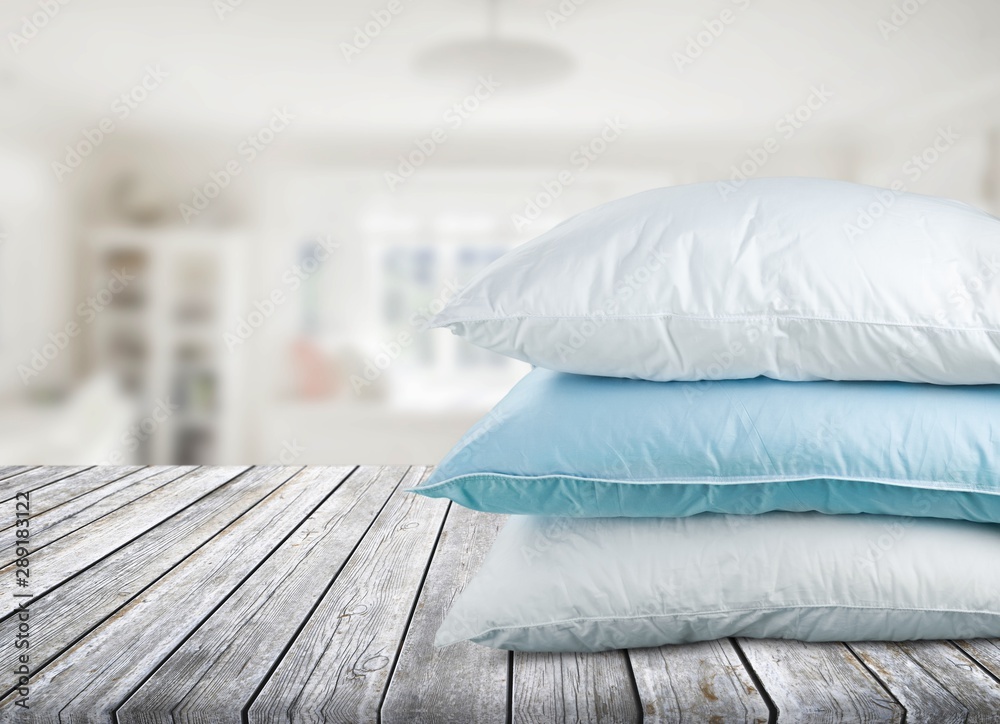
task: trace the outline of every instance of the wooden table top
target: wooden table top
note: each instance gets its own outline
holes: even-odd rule
[[[1000,641],[823,644],[743,639],[596,654],[524,654],[494,650],[467,643],[435,650],[431,640],[453,599],[477,569],[504,519],[401,491],[430,473],[422,467],[25,467],[0,468],[3,606],[0,633],[0,722],[381,722],[388,724],[419,722],[1000,722]],[[28,656],[27,708],[18,705],[17,669]],[[18,559],[16,532],[27,530],[27,558]]]

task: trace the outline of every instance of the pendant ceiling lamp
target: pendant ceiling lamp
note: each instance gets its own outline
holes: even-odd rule
[[[488,0],[488,32],[486,36],[446,41],[425,49],[415,58],[414,69],[423,77],[433,80],[464,81],[482,75],[492,75],[507,90],[542,86],[564,79],[572,72],[574,65],[573,58],[559,47],[530,39],[501,37],[498,31],[498,0]]]

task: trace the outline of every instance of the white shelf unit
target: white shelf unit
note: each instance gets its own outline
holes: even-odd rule
[[[88,360],[92,368],[111,371],[135,404],[137,418],[132,433],[123,431],[123,448],[134,447],[133,462],[141,463],[209,464],[231,462],[239,457],[242,432],[239,392],[241,366],[238,354],[227,349],[223,334],[237,316],[242,295],[246,241],[240,234],[180,229],[113,228],[93,233],[86,248],[87,297],[108,289],[116,271],[133,276],[87,326]]]

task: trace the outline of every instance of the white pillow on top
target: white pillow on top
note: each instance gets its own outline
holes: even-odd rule
[[[431,326],[446,327],[474,344],[549,369],[575,373],[656,380],[738,379],[762,375],[783,380],[892,380],[946,384],[1000,384],[1000,219],[960,202],[831,180],[779,178],[749,180],[738,192],[722,191],[713,183],[655,189],[607,203],[577,215],[504,255],[479,274],[431,322]]]

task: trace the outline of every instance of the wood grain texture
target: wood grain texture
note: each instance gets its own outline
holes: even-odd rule
[[[778,710],[778,720],[807,724],[825,724],[887,722],[903,722],[904,710],[879,683],[845,645],[838,643],[809,643],[785,640],[741,639],[738,644]]]
[[[241,713],[265,679],[402,478],[406,467],[374,468],[358,468],[296,530],[166,662],[116,711],[118,724],[165,722],[241,723]],[[325,468],[307,468],[303,475],[319,479],[335,473]]]
[[[555,654],[514,652],[513,658],[512,721],[516,724],[550,724],[554,722],[577,722],[589,724],[619,724],[642,721],[637,693],[632,683],[627,654],[621,650],[591,654]]]
[[[589,655],[512,654],[466,643],[436,650],[431,643],[442,618],[491,545],[503,519],[400,491],[428,474],[420,468],[292,468],[0,468],[0,489],[36,491],[52,505],[32,515],[31,711],[11,709],[17,649],[0,646],[0,721],[219,724],[242,721],[322,722],[514,722],[763,722],[772,701],[779,722],[1000,722],[1000,641],[815,644],[744,639]],[[19,624],[9,605],[0,621],[0,640],[13,642]]]
[[[261,474],[239,475],[243,468],[204,468],[193,474],[202,487],[212,492],[125,546],[96,562],[82,574],[70,579],[52,591],[31,602],[31,671],[35,672],[67,648],[71,643],[117,611],[123,605],[272,491],[278,483]],[[14,669],[16,652],[13,647],[0,647],[0,696],[7,694],[10,688],[6,673]],[[18,622],[9,615],[0,622],[0,639],[13,640]]]
[[[0,480],[0,503],[13,499],[20,491],[38,491],[50,484],[68,477],[87,469],[87,466],[75,466],[71,467],[59,466],[42,467],[32,468],[7,478]]]
[[[32,514],[30,527],[31,537],[31,549],[35,551],[113,511],[157,488],[193,471],[194,467],[180,467],[164,466],[143,468],[75,498],[41,514]],[[4,540],[4,535],[10,535],[11,526],[0,531],[0,540]],[[8,565],[13,559],[0,560],[0,565]],[[9,552],[9,548],[3,547],[3,552]]]
[[[119,487],[129,487],[135,482],[151,475],[156,471],[152,468],[137,466],[127,467],[99,467],[91,468],[47,486],[44,496],[33,495],[31,517],[33,530],[40,532],[46,527],[43,521],[50,519],[57,509],[78,509],[81,505],[80,500],[92,500],[101,495],[100,490],[117,482]],[[13,522],[0,520],[0,531],[13,527]]]
[[[693,644],[629,650],[629,654],[641,704],[644,724],[696,724],[701,722],[767,724],[770,713],[766,702],[743,665],[730,640],[720,640]]]
[[[193,468],[141,468],[132,473],[111,481],[39,514],[33,508],[30,520],[30,543],[31,557],[35,558],[38,551],[58,539],[91,522],[154,488],[180,476]],[[18,533],[14,523],[0,530],[0,569],[15,562],[15,541]],[[68,479],[73,480],[81,475],[88,475],[90,470]],[[52,485],[59,485],[64,481]]]
[[[379,707],[449,502],[399,491],[394,494],[249,709],[248,718],[250,723],[273,722],[378,722]],[[425,473],[424,469],[413,469],[400,487],[415,486]]]
[[[852,643],[848,645],[889,689],[907,711],[907,722],[967,723],[998,721],[1000,717],[1000,685],[957,648],[948,642],[922,641],[901,643],[881,642]]]
[[[413,722],[433,722],[443,724],[503,724],[507,721],[508,697],[508,653],[465,642],[439,649],[433,646],[434,637],[448,610],[476,572],[507,517],[476,512],[453,504],[449,511],[382,707],[381,724],[409,724]]]
[[[210,480],[217,487],[248,468],[213,468],[203,475],[197,473],[180,478],[170,485],[158,489],[128,505],[75,530],[70,534],[35,552],[31,557],[30,576],[30,592],[37,596],[51,589],[186,507],[211,491]],[[0,569],[0,581],[11,575],[12,564]],[[8,614],[12,608],[8,607],[3,613]]]
[[[1000,639],[979,639],[956,642],[960,649],[976,660],[983,668],[987,670],[996,678],[1000,679]]]
[[[0,466],[0,481],[27,471],[32,469],[38,466],[18,465],[12,465],[10,466]]]
[[[295,471],[285,468],[259,468],[251,472],[285,482],[122,608],[42,671],[33,684],[39,700],[32,708],[40,715],[56,717],[65,724],[108,722],[119,704],[243,581],[264,558],[313,511],[350,470],[319,479],[311,475],[290,475]]]
[[[60,479],[47,485],[31,494],[32,517],[45,513],[79,497],[96,491],[114,481],[142,470],[142,466],[103,466],[89,468]]]

